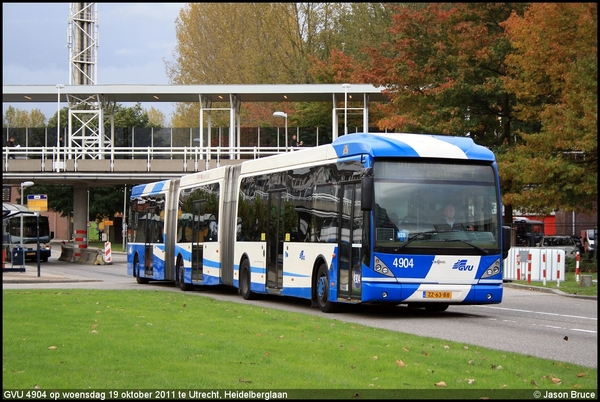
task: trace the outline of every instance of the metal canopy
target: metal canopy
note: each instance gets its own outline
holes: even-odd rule
[[[69,96],[75,96],[81,99],[100,96],[107,100],[120,103],[133,102],[199,102],[200,95],[213,102],[229,102],[230,95],[234,95],[240,102],[332,102],[332,95],[342,96],[346,93],[350,95],[369,95],[369,101],[385,101],[384,88],[378,88],[368,84],[352,84],[346,88],[339,84],[303,84],[281,85],[136,85],[66,85],[60,89],[61,102],[67,102]],[[57,102],[58,90],[56,85],[3,85],[3,103],[32,103]]]

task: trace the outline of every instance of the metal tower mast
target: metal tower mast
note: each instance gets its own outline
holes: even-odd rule
[[[111,118],[113,113],[107,109],[114,108],[114,103],[99,94],[85,98],[78,97],[65,91],[69,108],[68,119],[68,132],[66,140],[68,159],[82,159],[105,159],[102,150],[104,146],[112,143],[111,139],[104,136],[104,121],[106,117]],[[98,45],[98,18],[97,3],[70,3],[68,38],[70,85],[97,85]]]
[[[70,64],[70,85],[95,85],[97,82],[97,59],[98,37],[98,16],[96,3],[71,3],[70,6],[68,43]]]

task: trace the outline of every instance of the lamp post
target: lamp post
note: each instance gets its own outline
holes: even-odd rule
[[[57,157],[56,172],[60,171],[60,151],[61,149],[60,140],[60,94],[61,88],[65,88],[63,84],[58,84],[56,85],[58,93],[57,104]]]
[[[285,118],[285,146],[287,152],[288,138],[288,130],[287,117],[288,117],[287,113],[279,111],[277,111],[273,113],[273,116],[277,117],[281,117]]]
[[[24,188],[29,187],[34,185],[34,182],[30,181],[25,181],[27,182],[23,182],[20,184],[21,200],[21,206],[25,205],[24,204]],[[23,263],[24,265],[24,261],[23,240],[23,215],[21,212],[20,217],[20,245],[21,251],[23,254]]]
[[[347,92],[351,85],[346,83],[347,84],[342,84],[342,85],[344,89],[345,98],[344,105],[344,119],[345,135],[349,134],[348,133],[347,120]]]

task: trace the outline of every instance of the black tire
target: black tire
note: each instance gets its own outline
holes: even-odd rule
[[[431,304],[426,304],[425,307],[426,311],[435,312],[442,312],[447,310],[450,304],[446,303],[429,303]]]
[[[240,276],[239,285],[240,293],[245,300],[251,300],[256,299],[256,294],[251,291],[251,282],[250,265],[247,259],[244,259],[240,267]]]
[[[185,283],[183,262],[181,258],[178,258],[177,263],[177,269],[176,271],[177,279],[176,283],[178,283],[181,290],[184,291],[188,291],[192,290],[193,286],[193,285]]]
[[[147,278],[143,278],[139,276],[139,260],[137,254],[134,258],[134,271],[133,273],[136,278],[136,282],[139,284],[145,284],[149,283],[149,280]]]
[[[317,302],[319,307],[322,312],[329,313],[333,313],[339,311],[339,304],[328,300],[329,296],[329,290],[330,284],[328,274],[327,266],[323,262],[320,266],[318,270],[315,289]]]

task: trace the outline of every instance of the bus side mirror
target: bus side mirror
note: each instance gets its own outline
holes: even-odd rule
[[[511,227],[509,226],[502,226],[502,247],[503,259],[507,259],[509,251],[511,247],[512,231]]]
[[[361,211],[373,211],[374,195],[374,180],[372,176],[363,176],[361,180]]]

